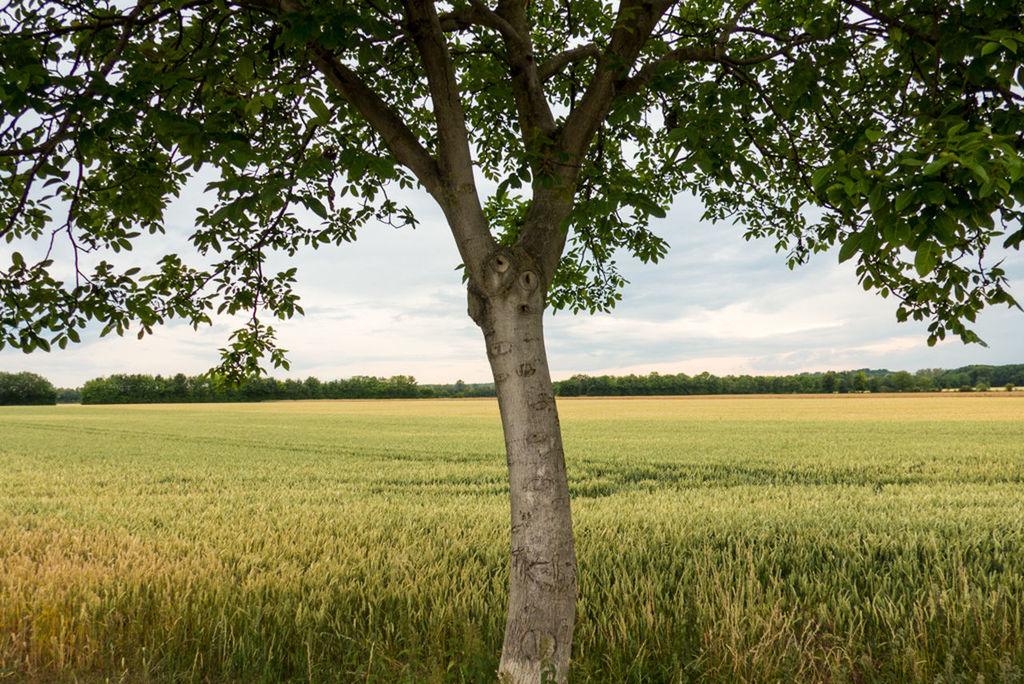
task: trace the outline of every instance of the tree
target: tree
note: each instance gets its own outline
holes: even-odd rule
[[[828,371],[823,376],[821,380],[821,392],[829,394],[833,393],[837,390],[838,382],[838,375],[833,371]]]
[[[19,405],[52,405],[57,403],[58,395],[56,388],[46,379],[36,374],[25,372],[15,374],[13,373],[0,372],[0,406]]]
[[[168,397],[170,401],[181,402],[193,400],[190,395],[188,378],[182,373],[178,373],[171,379],[169,388]]]
[[[928,320],[930,343],[950,333],[978,342],[969,325],[986,304],[1016,304],[1007,290],[999,249],[1020,249],[1024,182],[1022,97],[1024,41],[1020,0],[789,0],[784,2],[623,0],[614,7],[590,0],[450,0],[367,0],[361,3],[293,0],[143,0],[139,2],[14,0],[2,12],[1,234],[9,241],[65,241],[75,257],[65,276],[49,251],[38,261],[16,251],[0,277],[2,341],[28,351],[78,341],[81,329],[98,320],[105,332],[145,334],[172,317],[200,326],[219,314],[249,317],[223,350],[223,371],[232,378],[257,374],[263,355],[278,367],[287,363],[260,311],[284,318],[303,312],[294,292],[295,269],[268,273],[268,254],[349,241],[368,220],[415,224],[415,216],[388,196],[390,187],[422,187],[442,208],[462,258],[470,316],[481,328],[494,377],[508,452],[512,520],[510,604],[500,672],[513,681],[536,681],[545,669],[565,679],[573,632],[576,567],[562,443],[543,342],[544,308],[611,309],[625,282],[614,266],[619,253],[657,262],[668,246],[649,226],[680,191],[700,196],[709,219],[741,222],[748,237],[771,237],[793,266],[835,246],[840,260],[855,259],[861,285],[897,298],[897,318]],[[210,173],[210,205],[198,209],[191,261],[172,250],[150,270],[106,260],[142,240],[162,237],[167,202],[200,169]]]
[[[57,388],[57,403],[80,403],[81,399],[81,388]]]
[[[857,371],[853,376],[851,384],[852,391],[859,393],[867,391],[868,385],[868,379],[866,373],[863,371]]]
[[[914,377],[908,371],[898,371],[887,376],[887,382],[896,392],[906,392],[913,391],[915,387]]]

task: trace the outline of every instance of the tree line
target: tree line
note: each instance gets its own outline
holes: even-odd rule
[[[413,376],[399,375],[388,377],[357,376],[324,382],[312,376],[304,380],[291,379],[279,380],[269,377],[254,378],[234,386],[217,382],[208,375],[186,376],[180,373],[171,377],[136,374],[131,375],[117,374],[107,377],[90,380],[82,387],[79,399],[82,404],[150,403],[250,402],[276,400],[324,399],[380,399],[494,396],[493,384],[479,385],[466,383],[460,380],[453,384],[443,385],[419,385]]]
[[[774,376],[730,375],[716,376],[706,372],[692,376],[680,373],[664,375],[654,372],[647,375],[599,376],[577,375],[554,384],[558,396],[629,396],[660,395],[835,393],[921,392],[951,390],[986,390],[993,387],[1024,386],[1024,364],[999,366],[972,365],[951,370],[939,369],[921,369],[916,372],[864,369],[839,372],[833,371]]]
[[[254,378],[235,386],[219,383],[209,376],[119,374],[89,380],[80,388],[57,388],[36,373],[0,373],[0,405],[16,405],[156,403],[251,402],[277,400],[324,399],[455,398],[496,396],[493,383],[419,384],[413,376],[399,375],[388,377],[357,376],[338,380]],[[706,372],[696,375],[651,373],[646,375],[602,376],[577,375],[554,383],[557,396],[630,396],[732,394],[780,394],[920,392],[957,390],[983,391],[991,388],[1024,387],[1024,364],[998,366],[974,365],[951,369],[922,369],[915,372],[866,369],[839,372],[833,371],[776,376],[729,375],[716,376]]]

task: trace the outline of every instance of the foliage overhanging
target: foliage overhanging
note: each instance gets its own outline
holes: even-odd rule
[[[862,286],[898,298],[897,317],[929,321],[930,343],[950,333],[979,342],[969,325],[987,304],[1014,304],[1001,263],[1007,250],[1020,250],[1024,199],[1024,5],[1018,0],[842,0],[643,2],[529,2],[524,26],[510,26],[502,3],[456,0],[436,7],[451,58],[476,172],[496,189],[482,205],[497,241],[514,245],[538,195],[558,191],[575,197],[557,273],[551,274],[550,307],[592,311],[612,308],[625,281],[614,266],[619,253],[657,262],[669,247],[650,227],[681,191],[700,196],[709,219],[738,221],[749,238],[771,238],[794,265],[837,245],[840,260],[854,259]],[[261,357],[288,364],[261,312],[284,319],[303,312],[294,291],[295,269],[266,272],[268,255],[350,241],[368,220],[415,225],[415,216],[387,193],[421,184],[442,161],[445,142],[409,8],[424,3],[269,0],[145,0],[141,2],[12,0],[0,7],[0,235],[16,248],[28,240],[51,246],[38,261],[15,251],[0,272],[0,344],[30,350],[75,342],[90,321],[101,321],[107,332],[145,334],[172,317],[203,326],[222,313],[246,320],[223,350],[225,372],[238,377],[259,373]],[[208,205],[198,208],[189,252],[170,250],[157,264],[139,267],[120,254],[145,239],[165,240],[166,207],[198,173],[208,178]],[[611,96],[581,157],[567,153],[574,113],[590,105],[595,84],[608,72],[616,74]],[[59,242],[70,248],[73,264],[57,264],[50,253]],[[551,127],[525,126],[539,110],[552,112]],[[622,37],[639,26],[650,32],[641,42]],[[566,187],[566,166],[578,171]]]

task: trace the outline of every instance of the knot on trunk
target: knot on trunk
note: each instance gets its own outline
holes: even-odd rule
[[[485,263],[482,287],[487,296],[492,297],[507,293],[511,290],[520,290],[525,294],[529,294],[537,290],[541,283],[541,275],[533,259],[521,249],[501,247],[489,256]]]
[[[486,260],[480,276],[468,284],[468,313],[477,325],[487,330],[498,308],[511,315],[540,315],[544,309],[546,290],[544,277],[534,260],[521,249],[502,247],[493,252]]]

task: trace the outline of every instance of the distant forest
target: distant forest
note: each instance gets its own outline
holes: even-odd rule
[[[580,375],[555,383],[557,396],[711,395],[718,394],[786,394],[920,392],[958,390],[967,391],[986,391],[992,388],[1024,387],[1024,364],[1000,366],[971,365],[952,370],[936,369],[923,369],[916,372],[863,369],[838,372],[834,371],[775,376],[730,375],[715,376],[705,372],[695,376],[658,374],[618,376],[592,376]]]
[[[208,376],[113,375],[88,381],[82,388],[56,388],[42,377],[29,373],[0,373],[0,405],[71,403],[94,404],[152,403],[251,402],[274,400],[494,397],[494,384],[468,384],[460,380],[452,384],[418,384],[414,377],[401,375],[388,378],[361,376],[330,381],[256,378],[235,387],[220,386]],[[998,366],[972,365],[951,370],[925,369],[916,372],[863,369],[839,372],[833,371],[780,376],[659,374],[616,376],[577,375],[554,383],[557,396],[635,396],[733,394],[793,394],[948,391],[985,391],[993,388],[1024,387],[1024,364]]]
[[[78,400],[83,404],[134,403],[249,402],[277,400],[320,399],[379,399],[457,397],[495,397],[493,384],[469,384],[459,381],[450,385],[421,385],[411,376],[400,375],[387,378],[363,376],[327,381],[311,377],[303,381],[291,379],[284,380],[262,377],[248,380],[236,387],[220,385],[206,375],[189,377],[181,373],[171,377],[140,375],[118,375],[90,380],[80,390]]]

